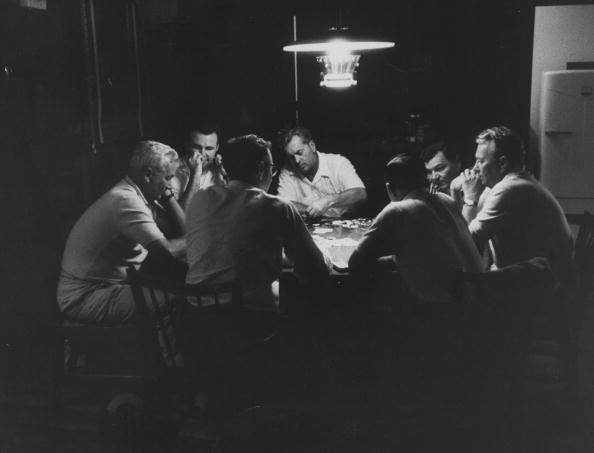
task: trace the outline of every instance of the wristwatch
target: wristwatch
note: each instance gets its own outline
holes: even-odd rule
[[[478,205],[477,201],[471,200],[473,199],[465,198],[464,199],[464,204],[468,206],[475,207]]]

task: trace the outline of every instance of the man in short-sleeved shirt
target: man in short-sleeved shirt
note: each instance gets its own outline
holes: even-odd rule
[[[297,127],[285,133],[283,140],[284,149],[288,164],[281,172],[279,178],[278,194],[294,203],[298,210],[310,217],[340,217],[361,205],[367,198],[365,187],[350,161],[345,157],[335,154],[325,154],[318,151],[309,131],[301,127]]]
[[[265,193],[271,183],[274,167],[267,142],[254,136],[244,136],[232,140],[224,150],[225,160],[231,181],[224,187],[212,186],[195,194],[188,210],[187,220],[188,264],[187,283],[223,283],[237,280],[241,283],[244,307],[253,310],[273,312],[278,309],[278,288],[282,267],[283,250],[294,265],[295,272],[311,282],[326,275],[328,271],[322,254],[315,244],[295,207],[282,198]]]
[[[473,219],[468,226],[476,243],[481,246],[490,241],[492,246],[493,260],[497,268],[538,257],[544,257],[549,260],[555,276],[562,282],[572,278],[573,265],[571,233],[565,216],[560,206],[551,193],[523,169],[524,151],[520,138],[507,127],[493,127],[482,132],[477,138],[475,172],[467,172],[462,175],[464,179],[464,193],[474,201],[478,201],[478,197],[484,186],[491,188],[480,210],[470,204],[463,207],[468,211],[465,215]]]
[[[179,216],[181,209],[167,186],[177,167],[177,155],[172,148],[157,142],[139,142],[131,161],[129,174],[88,208],[75,224],[66,242],[57,294],[59,309],[70,319],[81,322],[110,324],[128,321],[136,312],[130,287],[126,283],[126,268],[131,265],[138,266],[143,262],[149,250],[158,257],[177,258],[183,256],[185,245],[183,239],[166,240],[154,221],[150,203],[160,198],[161,204],[177,219],[181,234],[183,230],[183,218]]]
[[[425,170],[421,161],[412,155],[403,154],[396,157],[388,163],[386,170],[386,184],[391,201],[376,218],[351,257],[349,263],[349,267],[353,273],[369,272],[378,258],[390,255],[394,256],[399,272],[409,291],[416,299],[427,302],[451,302],[456,274],[460,271],[479,272],[482,268],[480,256],[468,231],[467,225],[453,201],[449,196],[439,193],[431,194],[425,186]]]

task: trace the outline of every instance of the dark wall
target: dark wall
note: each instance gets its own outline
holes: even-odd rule
[[[300,102],[298,107],[302,124],[311,127],[321,140],[367,141],[403,135],[405,121],[409,113],[419,113],[446,133],[472,137],[481,129],[494,124],[505,123],[518,127],[524,132],[527,128],[531,62],[533,8],[517,2],[429,2],[397,2],[377,1],[363,2],[341,1],[341,21],[355,30],[392,38],[396,43],[396,48],[363,54],[357,78],[358,86],[349,90],[333,91],[319,86],[320,67],[313,56],[300,55],[298,59]],[[146,35],[147,72],[154,130],[157,135],[176,137],[184,130],[184,121],[195,113],[216,115],[229,134],[250,131],[272,134],[276,129],[293,123],[293,56],[280,48],[292,39],[292,15],[297,13],[299,37],[305,38],[338,22],[334,3],[319,10],[310,2],[291,8],[263,9],[257,4],[218,7],[201,1],[202,7],[180,8],[180,22],[147,26]]]

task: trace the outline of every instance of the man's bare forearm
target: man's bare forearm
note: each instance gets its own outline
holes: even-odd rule
[[[345,208],[350,209],[363,202],[367,199],[366,188],[352,188],[344,191],[338,194],[328,196],[332,198],[330,202],[329,207]]]
[[[178,202],[184,212],[188,209],[190,203],[193,196],[197,191],[200,187],[200,177],[194,172],[192,172],[188,181],[186,189],[179,199]]]

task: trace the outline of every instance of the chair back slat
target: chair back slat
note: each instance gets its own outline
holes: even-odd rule
[[[133,267],[127,269],[128,280],[131,286],[140,321],[148,335],[159,340],[161,353],[166,355],[166,360],[171,364],[175,364],[175,348],[170,337],[166,332],[172,332],[172,326],[165,322],[170,312],[176,312],[178,308],[189,307],[193,310],[198,310],[205,314],[214,314],[228,309],[235,310],[241,307],[241,296],[240,285],[236,282],[207,285],[190,285],[156,276],[143,273]],[[231,303],[222,303],[220,295],[225,293],[230,294]]]
[[[145,313],[148,306],[143,288],[148,289],[152,300],[150,309],[154,312],[154,307],[158,305],[159,297],[165,298],[167,304],[172,304],[176,299],[188,302],[189,300],[196,301],[195,308],[209,309],[210,305],[206,303],[204,299],[209,299],[213,301],[212,305],[217,309],[228,304],[222,303],[221,295],[226,294],[230,295],[231,303],[235,308],[241,308],[241,290],[239,282],[235,281],[227,283],[207,284],[186,284],[165,279],[158,276],[144,274],[131,266],[127,271],[129,283],[131,284],[136,303],[144,306],[137,306],[138,313]]]

